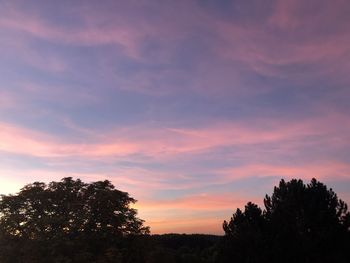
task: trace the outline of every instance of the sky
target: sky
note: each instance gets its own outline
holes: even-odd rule
[[[265,194],[271,194],[280,179],[299,178],[307,182],[314,177],[334,189],[340,198],[350,204],[350,2],[346,0],[310,0],[306,1],[286,0],[239,0],[235,1],[185,0],[127,0],[108,1],[0,0],[0,194],[16,193],[26,184],[36,181],[51,182],[69,176],[88,182],[108,179],[119,189],[127,192],[137,200],[138,215],[151,227],[151,233],[201,233],[222,234],[222,221],[230,218],[237,207],[243,207],[249,200],[261,205]]]

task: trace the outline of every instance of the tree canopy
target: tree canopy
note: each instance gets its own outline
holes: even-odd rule
[[[74,180],[69,177],[63,179],[59,182],[52,182],[47,185],[45,183],[37,182],[27,185],[16,195],[2,195],[0,202],[0,226],[5,232],[10,235],[35,239],[50,239],[56,237],[76,235],[80,233],[100,233],[116,235],[137,234],[144,234],[148,233],[148,228],[143,226],[143,220],[136,218],[136,210],[131,208],[130,204],[137,202],[126,193],[118,190],[108,181],[100,181],[88,184],[84,183],[80,179]]]
[[[80,179],[74,180],[70,176],[58,182],[51,182],[47,184],[40,182],[35,182],[24,187],[16,195],[2,195],[0,201],[0,232],[3,241],[15,240],[18,244],[25,242],[32,244],[36,242],[49,242],[51,251],[54,255],[57,251],[70,250],[66,248],[77,246],[75,252],[84,251],[90,251],[90,249],[102,249],[112,243],[120,242],[121,238],[131,235],[141,235],[149,233],[149,228],[144,225],[144,221],[137,217],[137,211],[130,206],[137,201],[128,195],[128,193],[117,190],[109,181],[99,181],[91,183],[83,183]],[[87,248],[85,242],[89,242],[91,246]]]
[[[347,262],[348,258],[346,253],[349,245],[350,215],[347,210],[347,206],[336,194],[332,189],[328,189],[324,184],[314,179],[306,185],[300,180],[294,179],[288,182],[281,180],[278,187],[275,187],[272,196],[265,195],[264,203],[265,209],[261,210],[256,204],[248,203],[242,212],[239,208],[228,222],[224,220],[223,227],[225,234],[224,254],[227,262],[231,258],[235,258],[237,262]]]

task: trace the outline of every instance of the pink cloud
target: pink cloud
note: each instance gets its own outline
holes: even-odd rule
[[[348,80],[346,72],[349,68],[348,58],[350,41],[350,35],[347,29],[350,25],[350,21],[347,16],[348,10],[348,2],[340,0],[336,3],[325,1],[282,1],[277,1],[273,11],[266,20],[259,23],[251,23],[244,26],[230,22],[218,20],[213,22],[220,37],[215,48],[216,52],[224,59],[241,62],[257,73],[268,76],[291,79],[297,83],[305,84],[306,80],[314,81],[322,78],[326,78],[338,83],[340,79]],[[312,74],[299,71],[295,73],[288,68],[283,68],[283,66],[297,67],[306,65],[312,68]]]
[[[142,31],[134,30],[128,27],[117,25],[113,25],[113,27],[99,27],[96,25],[85,25],[85,27],[72,27],[66,28],[61,26],[50,24],[37,14],[31,14],[17,8],[8,9],[8,13],[0,18],[0,28],[24,32],[30,35],[50,41],[58,42],[63,44],[80,45],[85,45],[89,46],[96,45],[114,44],[119,45],[126,49],[129,55],[135,56],[136,54],[135,44],[139,38]]]
[[[104,172],[96,173],[75,171],[73,167],[66,171],[43,169],[25,169],[18,167],[13,167],[2,164],[0,167],[0,194],[16,193],[25,185],[38,181],[48,183],[52,181],[59,181],[64,177],[72,177],[75,179],[80,179],[87,183],[104,180],[109,180],[120,190],[129,192],[134,197],[134,192],[137,192],[137,198],[144,197],[149,189],[153,190],[161,188],[163,185],[158,184],[156,181],[156,173],[152,175],[154,178],[148,178],[149,172],[145,173],[142,169],[133,168],[134,174],[127,169],[117,169],[112,172]],[[132,179],[137,176],[143,176],[144,181]],[[142,191],[142,189],[148,189],[147,191]]]
[[[301,24],[301,21],[296,18],[295,12],[298,6],[298,5],[297,1],[293,1],[286,0],[282,1],[276,1],[275,10],[271,17],[270,17],[268,22],[275,26],[285,29],[291,29],[295,28]]]
[[[45,17],[43,10],[34,12],[24,10],[20,4],[8,3],[6,6],[6,12],[0,17],[0,28],[22,32],[38,38],[63,44],[83,46],[108,45],[115,45],[123,48],[127,55],[138,59],[142,59],[140,56],[140,47],[143,43],[144,37],[154,37],[161,42],[166,42],[170,45],[175,40],[181,39],[187,34],[188,26],[199,23],[194,17],[200,18],[205,16],[199,10],[195,10],[196,6],[190,3],[175,3],[171,7],[166,5],[157,5],[150,3],[145,4],[135,3],[120,3],[116,10],[115,6],[108,8],[108,4],[99,6],[84,4],[77,6],[72,5],[70,12],[61,15],[66,15],[70,18],[76,19],[79,23],[69,25],[69,27],[63,23],[59,24],[50,23]],[[143,12],[148,8],[157,13],[157,16],[151,17],[146,17]]]
[[[335,32],[345,30],[346,32],[347,25],[343,24],[339,25],[339,19],[342,19],[348,15],[348,2],[345,0],[336,0],[331,2],[327,1],[322,1],[312,0],[308,2],[288,0],[277,0],[274,6],[274,10],[268,20],[268,23],[272,26],[280,28],[284,30],[299,30],[312,28],[313,29],[319,28],[325,25],[332,25],[338,23],[338,27],[332,31]],[[314,37],[317,30],[309,31],[310,37]]]
[[[63,138],[59,138],[4,123],[1,124],[1,141],[0,148],[4,151],[42,157],[61,157],[78,156],[91,157],[126,156],[136,154],[163,159],[185,154],[194,154],[206,152],[218,147],[254,145],[270,143],[280,145],[284,147],[300,147],[305,143],[311,143],[309,138],[313,136],[319,138],[313,143],[324,142],[330,142],[332,147],[340,147],[347,143],[348,135],[350,128],[348,116],[340,114],[332,114],[321,118],[294,122],[279,120],[257,120],[253,123],[245,122],[231,122],[213,123],[205,127],[193,128],[160,128],[147,125],[142,125],[115,129],[110,132],[97,132],[87,135],[86,141],[90,143],[72,143],[64,142]]]
[[[282,66],[313,65],[312,79],[328,77],[334,81],[347,80],[346,73],[349,69],[348,56],[350,41],[350,35],[346,29],[350,23],[346,18],[340,27],[337,17],[344,18],[346,1],[339,1],[335,4],[322,2],[317,4],[317,15],[308,13],[308,4],[302,1],[277,1],[272,13],[261,23],[250,23],[245,25],[220,19],[209,12],[205,12],[201,7],[193,3],[175,3],[171,6],[149,3],[121,5],[119,10],[125,10],[117,14],[107,8],[85,5],[73,10],[68,14],[80,22],[70,26],[50,23],[42,13],[22,10],[20,5],[8,4],[5,13],[0,18],[0,28],[27,34],[34,37],[63,44],[88,46],[101,45],[114,45],[122,48],[127,55],[140,60],[144,59],[141,54],[145,39],[153,39],[160,49],[152,55],[152,60],[162,64],[167,63],[173,59],[179,44],[200,29],[212,33],[214,37],[207,42],[209,50],[213,49],[216,53],[212,58],[206,57],[202,60],[196,61],[197,78],[185,87],[211,94],[227,88],[227,82],[232,84],[229,88],[237,90],[238,94],[253,90],[251,87],[247,88],[238,69],[242,67],[267,76],[289,78],[292,71],[285,71]],[[162,83],[163,77],[178,79],[186,73],[175,70],[164,70],[161,75],[148,72],[137,72],[129,81],[119,77],[106,65],[107,77],[122,82],[119,86],[124,89],[155,94],[178,91],[179,87],[164,84],[161,88],[154,88],[153,83]],[[29,60],[44,69],[46,65],[56,71],[67,70],[67,63],[56,56],[43,57],[28,49],[20,55],[31,54]],[[216,54],[220,56],[220,65],[230,62],[232,67],[222,68],[216,73],[212,62],[217,59]],[[298,72],[295,81],[303,83],[312,76]],[[144,16],[145,9],[158,13],[153,17]],[[330,26],[337,22],[331,33],[322,27]],[[27,35],[21,35],[22,41]],[[131,18],[126,15],[130,11]],[[264,89],[270,89],[267,85]]]
[[[137,146],[127,142],[115,142],[112,144],[99,144],[95,145],[81,144],[66,144],[54,137],[43,133],[29,130],[4,123],[0,123],[0,128],[0,150],[13,153],[42,157],[61,157],[65,156],[68,157],[72,155],[89,156],[123,155],[135,153]]]
[[[289,73],[278,68],[277,66],[313,64],[317,66],[316,76],[330,75],[331,68],[328,68],[332,65],[340,68],[349,65],[341,58],[348,55],[350,40],[350,35],[339,34],[325,39],[319,40],[310,39],[306,40],[301,40],[296,43],[291,41],[289,42],[279,36],[254,27],[248,29],[244,29],[235,25],[220,23],[217,29],[225,40],[218,45],[217,52],[224,58],[229,58],[240,61],[247,65],[252,69],[261,74],[269,76],[282,77],[288,77]]]
[[[350,179],[350,165],[342,162],[329,160],[325,162],[317,162],[309,164],[282,165],[274,164],[264,164],[254,163],[233,168],[226,169],[219,171],[216,180],[218,184],[224,184],[248,178],[253,178],[276,177],[275,183],[276,185],[281,178],[288,180],[295,178],[304,180],[307,182],[313,178],[315,178],[322,181],[325,180],[329,181],[334,180]]]

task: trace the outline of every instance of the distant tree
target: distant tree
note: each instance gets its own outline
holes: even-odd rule
[[[87,262],[82,259],[90,258],[97,254],[104,253],[109,256],[112,252],[102,252],[118,242],[124,237],[131,235],[141,235],[149,233],[149,228],[144,225],[144,221],[137,217],[137,211],[129,206],[137,200],[130,197],[128,193],[117,190],[109,181],[100,181],[88,184],[68,177],[58,182],[52,182],[48,184],[37,182],[27,185],[14,195],[2,195],[0,201],[0,228],[1,240],[12,240],[10,249],[20,245],[19,254],[24,254],[27,258],[31,251],[41,255],[46,254],[46,256],[58,255],[52,262]],[[2,254],[0,250],[0,262],[8,262],[1,258]],[[73,255],[81,260],[72,261]],[[29,247],[33,248],[28,252]]]
[[[300,180],[294,179],[288,182],[281,180],[278,187],[275,187],[272,196],[266,195],[264,200],[265,210],[263,211],[252,203],[248,203],[244,212],[238,209],[229,222],[224,222],[223,226],[225,233],[225,238],[222,246],[221,257],[228,262],[233,259],[237,262],[348,262],[347,251],[350,245],[349,235],[350,227],[350,215],[347,210],[347,206],[333,191],[315,179],[306,185]]]

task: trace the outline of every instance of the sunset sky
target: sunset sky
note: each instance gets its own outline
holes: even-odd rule
[[[0,194],[15,193],[25,184],[37,181],[48,182],[70,176],[89,182],[108,179],[119,189],[127,192],[139,201],[136,205],[140,216],[151,228],[151,233],[207,233],[222,234],[222,220],[230,218],[235,209],[252,200],[260,205],[265,194],[270,194],[280,179],[300,178],[308,182],[313,176],[334,189],[343,200],[350,203],[350,1],[346,0],[280,0],[219,1],[201,0],[116,0],[112,1],[0,0]]]

